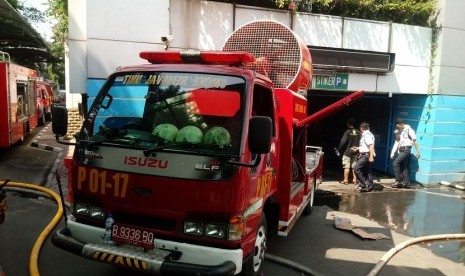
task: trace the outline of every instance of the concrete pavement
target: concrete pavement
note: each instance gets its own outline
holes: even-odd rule
[[[74,146],[61,144],[57,142],[55,136],[52,131],[52,123],[48,122],[42,129],[34,138],[30,145],[32,147],[40,148],[41,149],[56,152],[57,156],[55,160],[45,183],[45,187],[49,188],[57,192],[59,191],[58,188],[57,176],[60,178],[62,185],[64,195],[66,196],[68,190],[67,171],[64,162],[64,158],[67,157],[72,156],[74,150]]]

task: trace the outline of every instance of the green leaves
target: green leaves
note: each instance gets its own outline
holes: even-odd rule
[[[378,21],[391,21],[395,23],[407,24],[430,27],[435,25],[433,21],[436,14],[436,4],[437,0],[234,0],[236,1],[228,0],[219,1],[221,2],[230,3],[234,2],[238,4],[268,8],[275,8],[284,10],[288,10],[291,2],[295,3],[295,11],[300,12],[309,12],[313,13],[347,17]]]
[[[300,7],[304,2],[312,4],[312,13],[340,16],[379,21],[391,21],[395,23],[408,24],[422,26],[431,26],[435,25],[432,21],[436,12],[436,0],[301,0],[297,6]]]
[[[68,0],[48,0],[49,7],[47,10],[47,15],[55,19],[56,23],[52,29],[53,35],[52,37],[53,41],[50,47],[51,51],[54,56],[59,58],[62,61],[52,64],[48,64],[48,71],[50,78],[55,82],[59,83],[60,87],[63,88],[65,87],[65,71],[64,60],[65,50],[64,46],[68,36]]]

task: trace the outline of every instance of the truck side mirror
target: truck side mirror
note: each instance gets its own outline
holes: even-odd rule
[[[68,112],[65,106],[57,105],[53,105],[51,110],[52,116],[52,132],[58,136],[62,136],[66,135],[67,131],[68,117]]]
[[[258,154],[265,154],[270,152],[272,136],[272,121],[270,117],[264,116],[255,116],[250,119],[249,126],[249,135],[248,139],[249,147],[251,153]]]

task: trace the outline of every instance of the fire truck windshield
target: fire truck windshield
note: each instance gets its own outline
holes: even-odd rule
[[[90,144],[110,144],[114,147],[127,147],[141,149],[147,154],[153,149],[172,149],[233,155],[239,152],[243,115],[245,80],[239,77],[223,75],[192,73],[166,72],[154,72],[129,72],[119,73],[111,77],[97,97],[90,109],[80,137],[80,141],[86,141]]]

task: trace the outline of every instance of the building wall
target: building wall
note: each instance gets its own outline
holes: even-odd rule
[[[172,33],[174,40],[169,47],[173,49],[193,48],[207,50],[220,50],[228,37],[235,29],[253,20],[270,19],[283,23],[303,38],[308,45],[372,51],[391,52],[396,54],[394,72],[385,74],[369,74],[349,73],[347,91],[363,89],[371,94],[390,95],[397,99],[393,107],[394,113],[388,115],[394,119],[403,118],[416,129],[422,149],[422,157],[413,164],[412,177],[422,184],[436,183],[441,180],[454,181],[464,181],[465,163],[461,148],[464,144],[465,130],[461,106],[465,106],[462,97],[465,93],[465,55],[461,54],[465,46],[465,20],[461,13],[465,6],[465,0],[439,0],[438,25],[442,27],[438,35],[429,28],[312,14],[297,13],[293,14],[287,11],[263,9],[217,2],[192,0],[107,0],[93,1],[69,0],[69,36],[66,66],[68,95],[73,100],[66,99],[71,107],[80,101],[79,93],[88,93],[91,97],[97,93],[108,74],[120,65],[144,63],[138,56],[139,51],[163,50],[165,46],[159,37]]]
[[[350,49],[387,52],[391,51],[396,53],[395,71],[387,74],[349,74],[349,90],[364,89],[369,92],[378,93],[402,93],[427,94],[429,85],[429,69],[431,61],[431,29],[421,27],[310,14],[292,14],[286,11],[253,8],[244,6],[236,6],[235,11],[232,4],[193,0],[111,0],[89,1],[69,0],[70,24],[68,50],[74,54],[68,58],[76,66],[69,67],[70,75],[74,76],[68,85],[70,93],[86,93],[83,79],[104,78],[120,65],[144,62],[138,57],[138,52],[149,50],[164,50],[164,44],[160,41],[160,37],[171,33],[175,38],[170,47],[176,49],[194,48],[208,50],[220,50],[233,30],[253,20],[270,19],[280,22],[294,30],[309,45],[318,46],[341,47]]]
[[[437,182],[447,177],[448,181],[465,181],[465,174],[464,170],[465,166],[465,146],[465,98],[460,96],[438,95],[440,96],[432,96],[431,103],[431,114],[434,114],[434,121],[429,124],[427,119],[424,124],[429,135],[425,137],[431,139],[431,142],[425,139],[425,144],[431,143],[433,149],[430,151],[430,155],[425,156],[425,159],[431,160],[431,164],[428,164],[427,170],[433,180],[432,182]]]
[[[433,93],[445,95],[456,95],[465,96],[465,90],[465,59],[464,51],[465,47],[465,17],[462,15],[465,8],[465,1],[461,0],[438,0],[438,9],[439,13],[438,17],[437,24],[440,29],[436,37],[437,47],[432,48],[436,57],[433,68],[431,77],[433,88]]]

